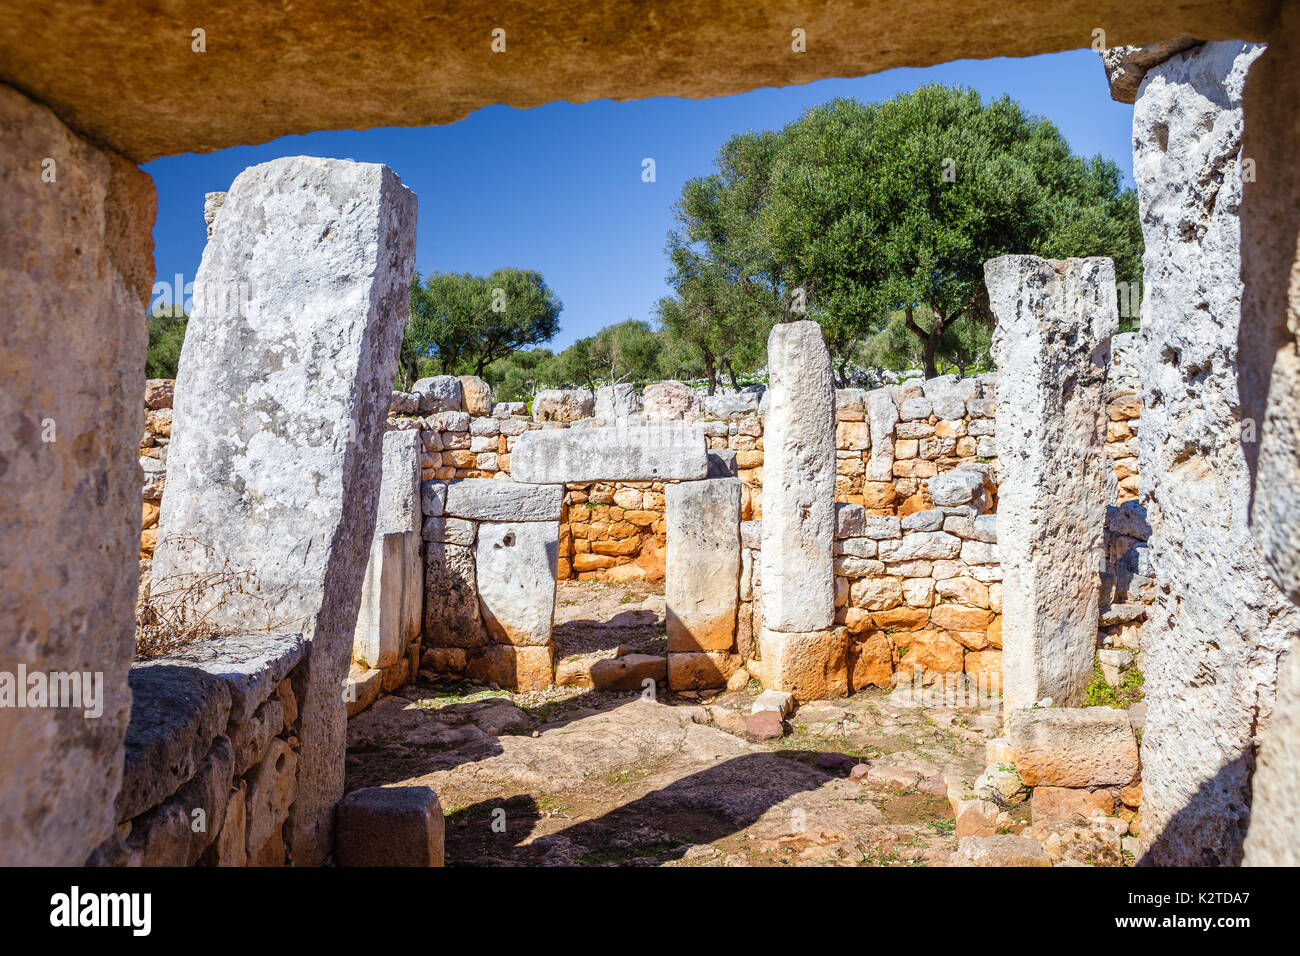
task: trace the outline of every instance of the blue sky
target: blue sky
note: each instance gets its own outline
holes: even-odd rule
[[[734,132],[781,128],[807,108],[838,96],[878,101],[933,81],[975,87],[987,100],[1008,93],[1032,112],[1056,122],[1077,154],[1101,153],[1117,162],[1131,186],[1131,106],[1111,101],[1098,55],[1085,50],[1019,59],[964,60],[923,69],[901,69],[856,79],[839,79],[702,100],[659,98],[626,102],[554,103],[527,110],[493,105],[449,126],[326,132],[280,138],[264,145],[164,158],[145,165],[158,189],[158,218],[154,233],[157,280],[171,282],[178,272],[191,282],[204,246],[203,194],[226,189],[243,168],[278,157],[303,154],[388,163],[419,197],[417,269],[482,273],[504,266],[539,269],[565,305],[555,350],[626,317],[651,320],[653,302],[666,292],[665,234],[672,224],[672,206],[686,180],[709,172],[717,148]],[[642,182],[642,160],[655,159],[656,182]]]

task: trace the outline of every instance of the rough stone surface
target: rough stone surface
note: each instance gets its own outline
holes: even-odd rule
[[[301,716],[302,783],[292,837],[294,862],[308,866],[325,858],[331,841],[332,809],[342,792],[345,712],[341,694],[359,608],[361,584],[374,529],[384,428],[414,265],[415,197],[385,165],[290,156],[246,169],[235,179],[196,276],[196,300],[182,351],[168,467],[153,574],[200,573],[229,565],[256,575],[261,591],[228,602],[209,619],[235,628],[267,615],[303,630],[313,644]]]
[[[525,522],[485,522],[480,525],[475,551],[479,600],[488,633],[498,642],[522,646],[541,646],[550,644],[554,611],[559,531],[558,522],[529,521]]]
[[[620,383],[609,386],[602,386],[596,390],[595,407],[594,415],[603,424],[612,424],[619,420],[641,412],[641,399],[632,383]]]
[[[666,571],[665,585],[666,619],[669,652],[724,650],[733,649],[739,600],[741,483],[738,479],[714,479],[668,485],[666,493]]]
[[[348,794],[338,806],[336,855],[339,865],[347,867],[441,867],[444,861],[444,817],[437,795],[431,788],[418,786],[364,788]]]
[[[461,381],[456,377],[448,375],[440,375],[419,379],[412,387],[411,393],[417,398],[419,413],[424,415],[451,412],[462,412],[463,390]]]
[[[1008,709],[1049,696],[1060,705],[1080,704],[1091,675],[1096,639],[1105,512],[1110,471],[1105,455],[1104,387],[1112,337],[1118,326],[1114,270],[1109,259],[1046,260],[1027,256],[1005,256],[986,263],[985,272],[992,308],[997,318],[992,353],[1002,373],[997,394],[1000,478],[997,529],[1003,576],[1003,692]]]
[[[381,669],[395,663],[409,641],[419,633],[423,607],[423,571],[421,555],[421,445],[418,431],[389,431],[384,435],[381,477],[375,531],[363,581],[361,600],[354,639],[353,656]]]
[[[1258,46],[1215,42],[1175,56],[1149,71],[1134,111],[1135,171],[1145,243],[1142,364],[1143,410],[1138,452],[1152,573],[1159,585],[1143,626],[1142,642],[1148,711],[1144,745],[1143,840],[1148,864],[1239,864],[1248,822],[1255,752],[1269,724],[1277,678],[1277,662],[1300,628],[1296,609],[1266,577],[1266,564],[1249,526],[1251,491],[1247,457],[1256,435],[1243,420],[1237,385],[1238,347],[1242,329],[1241,169],[1242,89],[1248,67],[1261,54]],[[1248,339],[1244,351],[1262,347]]]
[[[761,600],[764,626],[777,631],[802,632],[831,628],[834,615],[833,545],[835,534],[835,394],[830,361],[819,324],[811,321],[776,324],[768,339],[770,403],[764,428]]]
[[[153,280],[152,238],[155,196],[151,178],[122,158],[92,146],[68,129],[49,109],[0,84],[0,206],[5,224],[0,232],[0,286],[5,290],[6,316],[0,327],[0,547],[0,670],[16,675],[20,663],[30,673],[53,671],[102,675],[102,714],[93,720],[76,707],[9,708],[0,716],[0,863],[4,865],[79,865],[112,833],[130,703],[126,677],[133,654],[136,561],[140,543],[141,473],[136,453],[142,426],[146,329],[141,317]],[[45,157],[55,161],[56,182],[42,181]]]
[[[1111,97],[1119,102],[1134,104],[1141,84],[1150,69],[1162,63],[1172,56],[1199,44],[1199,40],[1191,36],[1183,35],[1158,43],[1145,45],[1112,47],[1101,53],[1102,64],[1107,77]]]
[[[1007,834],[986,836],[966,836],[961,839],[950,865],[968,867],[1047,867],[1052,865],[1040,842],[1029,837]]]
[[[1018,708],[1008,713],[1006,734],[1015,766],[1027,786],[1070,787],[1127,786],[1139,773],[1138,747],[1126,711],[1105,707],[1062,708]]]
[[[697,413],[697,399],[692,389],[683,383],[675,380],[652,383],[645,388],[642,399],[643,411],[647,420],[694,420]]]
[[[483,643],[486,638],[480,613],[475,564],[475,549],[471,547],[430,541],[425,547],[425,599],[424,638],[431,646],[469,648]]]
[[[1244,864],[1252,866],[1300,866],[1300,655],[1294,642],[1280,668],[1276,704],[1261,749],[1252,787],[1253,797],[1249,832],[1246,838]]]
[[[163,802],[193,776],[218,735],[223,732],[229,720],[231,701],[230,688],[221,680],[196,668],[167,664],[132,667],[130,681],[133,705],[125,742],[125,759],[121,790],[116,796],[116,822],[128,820]]]
[[[462,401],[463,409],[468,413],[475,416],[484,416],[491,415],[493,405],[491,389],[488,383],[478,376],[467,375],[458,377],[462,388]]]
[[[564,493],[563,485],[538,485],[492,479],[472,478],[455,481],[446,485],[445,510],[446,515],[481,521],[558,521],[561,515]]]
[[[870,452],[867,464],[867,479],[873,481],[889,481],[893,480],[894,446],[894,428],[899,420],[899,406],[889,389],[880,388],[867,393],[866,404],[870,433]]]
[[[811,700],[845,695],[848,691],[848,633],[843,627],[811,632],[779,632],[768,629],[765,619],[759,637],[762,671],[761,678],[765,688],[788,691],[798,700]]]
[[[703,479],[708,471],[705,436],[701,427],[682,423],[660,423],[655,425],[600,427],[574,430],[566,429],[533,430],[520,435],[511,456],[511,474],[517,481],[541,484],[581,483],[601,480],[646,481]]]
[[[532,407],[534,421],[545,422],[551,421],[569,423],[594,416],[595,410],[595,399],[591,392],[584,389],[548,389],[538,391],[534,397]]]

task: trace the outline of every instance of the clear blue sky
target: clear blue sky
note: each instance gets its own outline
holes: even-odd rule
[[[539,269],[564,304],[560,333],[550,346],[557,349],[626,317],[651,320],[653,302],[666,292],[665,234],[672,224],[671,208],[687,179],[708,173],[718,146],[735,132],[778,128],[797,118],[803,110],[838,96],[878,101],[933,81],[975,87],[987,100],[1006,93],[1058,125],[1077,154],[1102,154],[1116,161],[1131,186],[1131,106],[1111,101],[1098,54],[1085,50],[1020,59],[964,60],[924,69],[901,69],[856,79],[837,79],[697,101],[665,97],[627,102],[555,103],[527,110],[487,107],[450,126],[327,132],[285,137],[263,145],[165,158],[146,165],[159,190],[155,256],[158,280],[171,282],[177,272],[192,282],[204,247],[203,193],[225,190],[243,168],[281,156],[302,154],[387,163],[419,197],[417,269],[483,273],[502,266]],[[642,159],[656,161],[657,182],[642,182]]]

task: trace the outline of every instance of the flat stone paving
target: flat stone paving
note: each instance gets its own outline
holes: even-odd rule
[[[651,703],[638,697],[568,687],[519,695],[465,682],[418,683],[382,700],[348,724],[347,790],[386,784],[433,786],[446,813],[446,865],[944,865],[956,847],[952,811],[945,797],[945,775],[973,782],[983,768],[985,741],[997,733],[997,711],[914,706],[873,689],[847,698],[806,703],[791,717],[785,738],[755,744],[744,737],[744,719],[759,686],[703,699],[676,694]],[[619,643],[650,652],[663,637],[662,599],[646,584],[600,585],[562,584],[557,602],[557,661],[567,653],[610,653]],[[869,765],[863,780],[849,776],[857,764]]]

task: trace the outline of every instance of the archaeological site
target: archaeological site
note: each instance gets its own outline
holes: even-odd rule
[[[1300,4],[1285,2],[874,0],[802,7],[762,2],[485,5],[443,2],[188,5],[10,1],[0,22],[0,271],[14,306],[0,333],[0,865],[88,868],[57,885],[111,886],[119,867],[657,867],[1253,867],[1300,866]],[[684,279],[639,333],[661,356],[651,372],[620,372],[631,345],[577,369],[545,334],[475,357],[442,327],[478,265],[438,259],[458,244],[455,198],[369,146],[309,149],[309,134],[413,127],[460,136],[478,109],[604,100],[680,103],[885,71],[1074,51],[1121,120],[1125,245],[1079,204],[1062,215],[1064,244],[970,239],[1021,200],[980,192],[976,214],[921,270],[947,279],[967,253],[971,347],[946,334],[939,305],[892,275],[900,240],[851,244],[840,225],[894,216],[870,174],[838,191],[793,165],[850,143],[856,127],[793,121],[759,199],[715,230],[733,248],[773,218],[772,260],[798,240],[759,331],[667,358],[691,322],[730,320],[748,279],[706,296]],[[192,236],[192,291],[167,365],[154,300],[176,236]],[[722,206],[754,157],[747,154],[656,205],[660,217]],[[504,270],[487,278],[479,320],[494,323],[524,297]],[[817,187],[841,210],[835,228],[795,229]],[[219,159],[233,173],[173,185],[170,170]],[[890,327],[912,344],[894,365],[875,359]],[[800,284],[838,245],[853,267]],[[686,242],[669,250],[678,276],[705,274]],[[239,152],[296,133],[280,153]],[[845,346],[846,322],[878,323]],[[1089,885],[1128,888],[1121,871]]]

